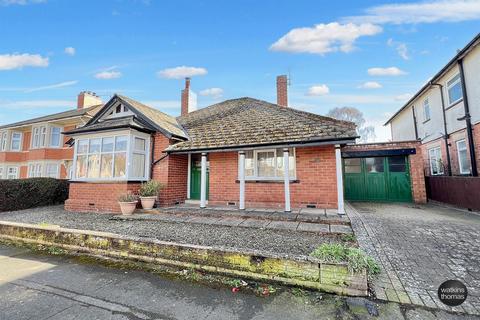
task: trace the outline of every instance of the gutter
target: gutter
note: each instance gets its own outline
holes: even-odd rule
[[[451,162],[450,155],[448,138],[449,138],[447,127],[446,115],[444,98],[443,89],[443,85],[438,83],[433,83],[431,80],[429,85],[434,86],[438,86],[440,91],[441,98],[442,112],[443,118],[444,134],[444,138],[446,150],[447,164],[447,175],[450,176],[452,175]]]
[[[478,173],[475,156],[475,149],[473,137],[473,133],[471,121],[471,117],[469,109],[467,90],[465,80],[463,64],[463,58],[458,60],[458,65],[460,73],[464,105],[464,109],[465,113],[464,117],[457,119],[460,120],[465,120],[466,124],[466,129],[468,138],[469,148],[471,167],[471,175],[475,177],[478,176]]]

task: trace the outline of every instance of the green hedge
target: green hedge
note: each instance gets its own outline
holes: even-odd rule
[[[29,208],[63,203],[68,198],[69,182],[66,180],[62,180],[51,178],[30,178],[26,179],[0,180],[0,211],[9,211],[25,209]]]

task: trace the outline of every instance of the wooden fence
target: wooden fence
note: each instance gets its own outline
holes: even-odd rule
[[[440,202],[450,204],[455,206],[472,210],[480,211],[480,177],[447,176],[428,176],[426,179],[427,195],[429,199]]]

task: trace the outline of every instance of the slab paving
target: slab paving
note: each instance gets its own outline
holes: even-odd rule
[[[378,299],[426,306],[437,309],[480,315],[480,215],[449,208],[431,205],[351,203],[347,205],[347,213],[360,246],[378,261],[382,270],[380,275],[373,279],[373,288]],[[464,283],[469,291],[467,299],[461,306],[450,308],[438,300],[437,291],[442,282],[456,278]]]
[[[297,228],[297,231],[304,231],[322,233],[329,233],[330,231],[329,225],[327,224],[316,223],[300,222]]]

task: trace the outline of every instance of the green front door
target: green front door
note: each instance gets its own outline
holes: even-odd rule
[[[376,157],[354,158],[348,158],[344,159],[345,195],[346,200],[369,201],[392,201],[411,202],[412,200],[409,170],[407,158],[404,156],[393,156],[389,157]]]
[[[195,166],[195,162],[193,162],[191,167],[190,194],[190,199],[196,200],[200,200],[201,180],[201,167]],[[209,187],[209,173],[207,168],[207,184],[206,197],[208,201]]]

